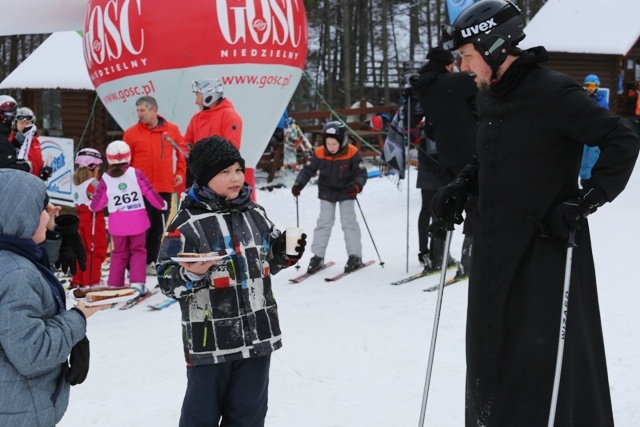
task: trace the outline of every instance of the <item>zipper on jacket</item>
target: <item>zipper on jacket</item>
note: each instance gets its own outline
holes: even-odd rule
[[[160,159],[163,159],[163,155],[165,146],[165,142],[163,136],[162,138],[162,134],[160,137],[161,141],[161,154]]]

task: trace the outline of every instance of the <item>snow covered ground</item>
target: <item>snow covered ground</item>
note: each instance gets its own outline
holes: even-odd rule
[[[402,286],[389,286],[390,282],[408,275],[405,270],[407,189],[400,193],[387,178],[371,178],[359,200],[385,266],[381,268],[364,223],[360,221],[365,260],[376,260],[376,264],[335,283],[326,283],[323,278],[340,272],[346,260],[341,228],[336,224],[326,257],[337,265],[300,284],[290,284],[287,280],[305,271],[310,255],[305,253],[299,273],[294,267],[273,277],[285,344],[272,358],[269,411],[266,424],[275,427],[401,427],[418,425],[437,293],[426,293],[421,290],[438,282],[438,277],[425,278]],[[184,361],[181,348],[179,308],[176,304],[160,312],[150,311],[144,303],[127,312],[114,309],[101,312],[89,319],[88,334],[91,341],[91,370],[85,383],[72,389],[71,404],[59,427],[98,426],[176,426],[186,385]],[[615,419],[618,426],[640,426],[640,365],[639,361],[640,287],[633,266],[638,264],[640,171],[635,172],[627,189],[613,204],[607,205],[590,218]],[[464,344],[467,283],[463,282],[445,289],[425,425],[443,427],[464,425]],[[287,188],[258,192],[258,200],[279,228],[296,225],[295,201]],[[421,196],[413,186],[416,173],[411,171],[409,273],[420,271],[417,259],[417,218]],[[300,197],[300,224],[311,236],[319,206],[316,186],[307,186]],[[452,245],[452,254],[459,259],[463,235],[457,230]],[[159,302],[164,298],[160,293],[148,301]],[[148,285],[155,285],[155,278],[148,278]]]

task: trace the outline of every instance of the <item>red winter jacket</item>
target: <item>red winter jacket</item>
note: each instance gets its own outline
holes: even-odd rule
[[[137,123],[126,130],[122,138],[131,148],[131,166],[143,172],[155,190],[160,193],[170,193],[174,192],[173,180],[176,175],[182,176],[184,183],[186,170],[186,162],[184,156],[179,152],[164,138],[165,133],[178,144],[184,152],[188,152],[182,136],[177,126],[158,115],[159,122],[157,126],[151,130],[146,124]],[[174,169],[174,154],[178,159]]]
[[[44,164],[44,159],[43,159],[41,146],[37,133],[33,138],[27,154],[27,159],[31,164],[31,173],[39,178],[41,170]],[[15,132],[12,132],[9,137],[9,141],[13,143],[15,136]]]
[[[187,128],[185,135],[185,142],[193,144],[206,137],[217,135],[229,140],[236,148],[240,149],[242,130],[243,125],[242,120],[235,110],[231,102],[224,97],[219,104],[209,109],[198,112],[192,118]]]

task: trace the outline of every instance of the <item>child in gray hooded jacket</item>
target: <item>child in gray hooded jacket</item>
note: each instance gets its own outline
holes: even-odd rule
[[[37,245],[44,241],[51,208],[43,181],[27,172],[9,169],[0,169],[0,380],[3,390],[0,394],[0,426],[25,427],[52,427],[60,421],[68,405],[70,386],[81,383],[87,376],[89,364],[89,344],[86,338],[86,318],[101,308],[87,308],[82,301],[71,310],[66,310],[64,289],[51,271],[46,252]]]

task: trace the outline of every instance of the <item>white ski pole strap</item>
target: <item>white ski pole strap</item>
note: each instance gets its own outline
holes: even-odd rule
[[[33,124],[25,136],[25,139],[18,153],[17,158],[19,160],[23,160],[27,159],[30,146],[35,135],[36,131],[36,126]]]

